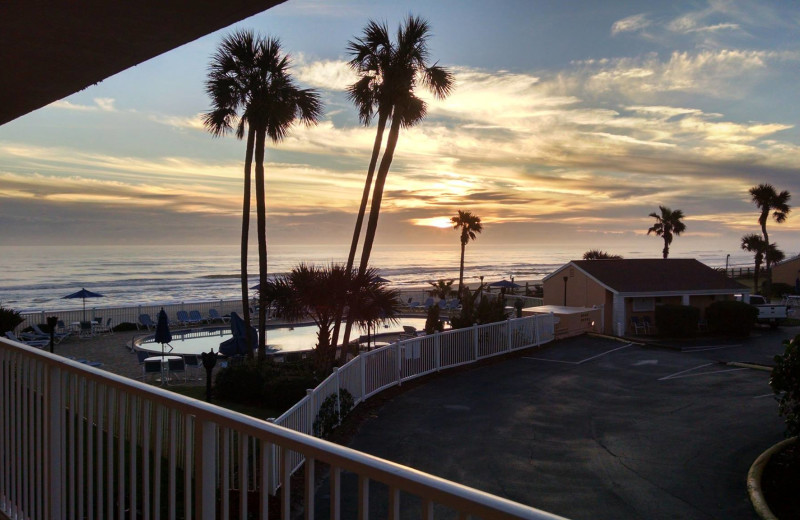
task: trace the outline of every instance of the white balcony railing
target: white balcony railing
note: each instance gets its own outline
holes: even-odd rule
[[[380,482],[388,487],[388,518],[397,519],[407,503],[422,501],[422,518],[433,518],[434,504],[456,512],[459,517],[553,519],[553,515],[306,435],[310,430],[322,399],[345,387],[360,401],[387,387],[424,374],[552,339],[552,316],[538,316],[418,338],[367,353],[346,364],[277,421],[289,427],[272,424],[71,361],[10,341],[0,339],[0,511],[13,519],[112,518],[175,519],[248,518],[248,511],[266,519],[271,508],[287,520],[302,507],[306,519],[315,517],[315,478],[320,471],[328,471],[331,480],[330,517],[339,519],[343,502],[356,507],[360,519],[369,517],[370,481]],[[342,496],[342,473],[356,475],[358,496]],[[303,480],[290,478],[302,462]]]

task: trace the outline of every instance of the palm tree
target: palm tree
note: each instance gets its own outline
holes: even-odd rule
[[[762,237],[757,234],[749,234],[742,237],[741,242],[741,249],[745,250],[754,254],[755,267],[754,272],[754,292],[759,293],[759,287],[758,283],[761,266],[764,260],[765,246],[766,245]]]
[[[612,254],[599,250],[593,249],[585,252],[582,258],[585,260],[591,260],[614,259],[623,259],[623,257],[619,255]]]
[[[465,248],[468,242],[477,238],[477,234],[482,232],[482,225],[480,217],[468,211],[459,210],[458,215],[451,218],[451,222],[453,225],[453,229],[461,229],[460,238],[461,250],[460,263],[459,284],[458,293],[460,298],[463,287],[463,281]]]
[[[676,210],[672,211],[669,207],[659,206],[661,214],[659,215],[654,212],[648,216],[655,218],[656,222],[653,226],[649,228],[647,234],[653,233],[657,236],[663,237],[664,242],[663,257],[664,259],[668,258],[669,251],[669,247],[673,240],[673,236],[678,236],[687,228],[681,220],[684,216],[681,210]]]
[[[349,314],[353,316],[355,322],[361,325],[373,325],[379,321],[395,321],[399,305],[397,291],[388,289],[380,280],[376,270],[370,269],[361,277],[343,265],[334,263],[328,266],[320,267],[308,264],[300,264],[289,273],[268,282],[264,297],[286,321],[296,322],[310,317],[319,328],[317,344],[315,348],[315,359],[321,374],[327,374],[333,366],[335,350],[331,342],[332,329],[345,304],[350,306]]]
[[[432,287],[432,289],[428,291],[429,295],[445,300],[449,297],[452,292],[453,292],[452,287],[454,280],[448,280],[440,279],[435,282],[428,282]]]
[[[760,209],[760,213],[758,221],[761,227],[765,248],[769,248],[770,242],[766,226],[770,213],[777,223],[783,223],[786,219],[790,210],[788,203],[791,197],[790,193],[785,190],[778,193],[771,184],[763,183],[753,187],[749,191],[752,201]],[[771,258],[765,255],[768,283],[771,284]]]
[[[238,109],[243,110],[241,128],[245,123],[254,129],[254,151],[260,288],[267,285],[267,255],[264,162],[266,136],[274,143],[280,142],[286,135],[289,129],[298,119],[306,124],[315,124],[320,117],[322,108],[318,95],[314,90],[297,88],[289,72],[289,57],[282,55],[279,39],[254,36],[249,30],[231,35],[232,40],[240,40],[243,44],[232,49],[245,48],[246,61],[226,47],[225,42],[218,52],[221,67],[210,71],[219,82],[218,97],[214,99],[214,110],[217,120],[224,120],[225,116],[233,118]],[[259,291],[259,335],[258,352],[260,360],[266,356],[266,295],[264,291]],[[243,62],[241,66],[234,66],[239,61]]]
[[[240,255],[242,314],[248,336],[251,335],[248,280],[248,251],[251,196],[251,180],[252,164],[255,136],[255,128],[248,124],[246,114],[240,112],[246,108],[248,74],[255,66],[256,45],[252,33],[241,30],[225,37],[216,53],[212,57],[206,84],[206,91],[211,99],[213,108],[203,116],[204,125],[214,137],[224,136],[236,126],[235,136],[241,140],[247,130],[247,138],[244,171],[244,180]],[[252,344],[254,338],[247,337],[248,344]],[[253,352],[249,350],[247,355],[252,356]]]
[[[429,52],[427,42],[430,32],[429,24],[419,17],[409,16],[398,30],[396,42],[391,42],[384,24],[369,23],[361,42],[366,45],[351,47],[355,71],[363,78],[359,91],[368,93],[359,98],[371,104],[359,103],[359,110],[362,115],[377,105],[379,120],[378,137],[382,138],[383,128],[379,125],[382,113],[392,120],[385,148],[375,177],[368,220],[359,268],[360,275],[366,272],[376,233],[385,183],[397,144],[401,127],[410,128],[425,118],[427,107],[426,103],[415,95],[414,90],[420,84],[431,91],[436,98],[444,99],[453,89],[453,76],[448,70],[435,64],[428,65]],[[352,320],[348,318],[343,343],[347,344]],[[359,52],[353,53],[357,47]]]

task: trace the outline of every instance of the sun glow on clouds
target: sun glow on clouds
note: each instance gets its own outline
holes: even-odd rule
[[[449,228],[453,226],[450,217],[438,216],[440,217],[416,218],[411,220],[411,224],[418,226],[426,226],[438,228]]]

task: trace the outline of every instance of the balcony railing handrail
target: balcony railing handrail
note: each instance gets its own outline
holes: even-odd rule
[[[85,365],[5,339],[0,339],[0,405],[14,410],[0,413],[0,424],[16,433],[0,432],[0,457],[14,466],[14,471],[0,468],[0,510],[12,516],[30,516],[34,518],[65,517],[97,505],[97,518],[122,506],[119,496],[154,516],[159,516],[157,492],[149,490],[162,477],[154,468],[149,475],[150,464],[160,465],[161,446],[169,446],[168,464],[173,472],[182,466],[185,473],[185,497],[193,485],[195,501],[182,503],[186,512],[196,508],[198,518],[215,518],[216,507],[227,508],[230,500],[227,492],[219,493],[219,504],[214,498],[220,489],[235,489],[233,479],[238,478],[240,517],[246,517],[248,489],[260,493],[262,508],[266,506],[267,493],[273,493],[281,482],[280,496],[285,518],[289,507],[289,477],[297,462],[291,454],[296,452],[306,461],[307,473],[313,481],[315,461],[328,463],[337,476],[341,470],[356,473],[361,479],[381,481],[390,487],[396,508],[400,490],[420,496],[426,504],[439,503],[463,513],[494,518],[552,519],[556,516],[292,430]],[[399,372],[402,351],[400,343],[369,353],[373,360],[394,359]],[[76,477],[65,479],[64,466],[48,469],[48,465],[69,459],[80,467]],[[105,479],[116,479],[107,488],[99,478],[94,496],[90,491],[96,472],[101,473],[107,465]],[[116,444],[141,448],[120,456],[114,471]],[[34,467],[44,466],[47,477],[35,477],[20,460]],[[137,474],[137,466],[144,472],[140,488],[124,476]],[[314,505],[313,485],[305,485],[307,508]],[[490,324],[480,327],[499,338],[501,327]],[[44,426],[31,440],[20,432],[34,432],[35,425]],[[512,338],[511,321],[505,322],[505,338]],[[169,507],[174,514],[177,498],[168,494]],[[434,346],[439,345],[443,335],[425,340]],[[350,364],[363,368],[367,355]],[[181,431],[163,430],[165,421]],[[324,381],[318,388],[323,392],[330,389]],[[89,457],[89,464],[82,464],[81,453]],[[410,340],[404,346],[413,350],[415,340]],[[43,479],[44,490],[33,485]],[[156,458],[143,455],[154,449]],[[473,333],[476,350],[479,345],[478,336]],[[317,413],[312,407],[300,413]],[[28,515],[25,511],[29,506],[36,514]],[[530,323],[544,322],[540,316]],[[305,401],[320,397],[310,394]]]

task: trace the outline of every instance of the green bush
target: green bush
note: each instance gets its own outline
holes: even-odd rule
[[[800,434],[800,334],[793,339],[783,341],[784,349],[783,355],[776,355],[774,359],[775,365],[772,371],[769,383],[773,391],[779,398],[779,414],[783,417],[786,424],[786,436],[795,436]]]
[[[11,309],[0,306],[0,335],[5,335],[5,332],[12,331],[21,323],[26,319],[21,317],[20,313]]]
[[[662,335],[677,337],[683,337],[692,336],[696,333],[700,314],[700,310],[692,306],[676,305],[660,305],[655,307],[655,315],[656,327]]]
[[[727,335],[742,336],[748,336],[755,323],[758,316],[758,309],[752,305],[742,302],[730,300],[713,302],[706,310],[706,318],[710,331]]]
[[[335,428],[341,424],[341,420],[351,411],[354,405],[354,399],[348,390],[340,388],[338,398],[339,409],[337,411],[337,394],[333,393],[324,400],[321,406],[313,425],[313,432],[315,436],[322,438],[328,438]]]
[[[460,314],[452,317],[451,322],[452,329],[456,329],[470,327],[476,324],[483,324],[496,322],[506,320],[505,303],[505,298],[501,295],[492,298],[484,297],[476,305],[475,301],[480,295],[480,290],[470,294],[469,289],[465,288],[463,292],[462,303],[462,308]]]
[[[252,404],[278,410],[286,410],[305,396],[307,389],[314,388],[319,383],[314,375],[312,364],[308,361],[296,363],[276,363],[269,361],[246,360],[242,363],[225,367],[218,372],[215,378],[215,395],[223,399],[240,403]]]

